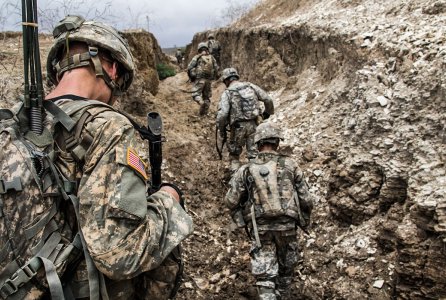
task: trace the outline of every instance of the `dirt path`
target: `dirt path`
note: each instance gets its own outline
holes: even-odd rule
[[[249,275],[249,258],[248,254],[249,246],[244,237],[243,232],[232,232],[230,218],[224,204],[223,199],[226,188],[224,181],[224,162],[219,160],[215,147],[215,118],[218,100],[225,86],[220,82],[213,82],[213,96],[209,115],[203,118],[198,117],[198,105],[192,100],[191,95],[180,90],[190,90],[192,86],[187,81],[186,72],[182,72],[165,80],[160,85],[160,89],[155,102],[155,109],[160,112],[164,119],[165,131],[167,141],[164,145],[164,156],[167,161],[163,173],[180,184],[186,196],[187,207],[194,220],[195,230],[193,235],[184,243],[185,253],[185,281],[179,292],[178,299],[244,299],[239,293],[246,290],[247,284],[251,279]]]
[[[227,150],[224,151],[223,161],[219,161],[215,146],[215,119],[219,98],[224,89],[223,83],[217,81],[213,83],[213,94],[209,116],[202,118],[198,116],[198,105],[192,100],[191,95],[180,90],[190,90],[192,86],[187,80],[186,72],[182,72],[160,83],[160,89],[154,102],[155,108],[164,117],[165,133],[167,141],[164,145],[164,157],[166,161],[163,173],[180,184],[186,196],[187,208],[194,220],[195,230],[193,235],[184,242],[185,271],[184,282],[178,294],[178,299],[253,299],[254,291],[252,287],[253,279],[250,273],[248,252],[250,247],[243,230],[235,230],[223,200],[227,187],[227,179],[225,179],[225,161],[227,161]]]

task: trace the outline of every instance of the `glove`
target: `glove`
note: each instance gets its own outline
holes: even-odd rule
[[[262,118],[265,120],[269,118],[270,116],[271,115],[267,112],[265,110],[262,114]]]
[[[160,188],[164,186],[168,186],[172,188],[178,193],[179,197],[179,202],[181,206],[184,210],[184,204],[185,204],[184,200],[183,193],[180,188],[176,185],[172,183],[169,183],[163,182],[160,187]]]

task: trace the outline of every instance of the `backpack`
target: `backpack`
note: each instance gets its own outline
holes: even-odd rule
[[[93,106],[106,106],[99,101],[73,101],[74,105],[68,114],[50,101],[44,101],[43,105],[54,117],[48,116],[49,124],[44,129],[42,135],[37,135],[28,129],[28,117],[22,104],[11,109],[0,109],[0,285],[0,299],[22,299],[26,297],[38,298],[44,296],[49,287],[52,299],[65,299],[61,278],[66,277],[77,265],[84,255],[89,270],[97,276],[90,286],[90,291],[95,289],[91,287],[104,281],[102,275],[94,272],[95,268],[88,253],[83,246],[83,237],[77,226],[78,204],[76,194],[76,183],[66,179],[54,164],[57,154],[53,134],[61,128],[66,132],[65,136],[71,143],[69,148],[81,158],[88,144],[78,135],[88,118],[87,110]],[[78,111],[83,111],[77,119],[69,117]]]
[[[285,167],[285,156],[280,156],[263,163],[259,163],[253,162],[248,165],[246,176],[247,190],[249,191],[251,204],[249,213],[251,218],[271,219],[283,216],[287,216],[297,221],[300,226],[305,227],[307,222],[302,215],[300,200],[297,194],[294,182],[294,175],[292,171]]]
[[[214,78],[214,71],[213,56],[211,55],[202,55],[198,58],[197,63],[196,72],[197,78],[201,78],[212,79]]]
[[[214,40],[209,40],[208,43],[208,47],[210,51],[210,53],[214,56],[219,56],[220,52],[220,46],[218,41]]]
[[[236,121],[245,120],[252,120],[256,119],[259,115],[259,103],[257,95],[254,89],[247,83],[240,86],[230,87],[228,89],[231,93],[231,124]]]

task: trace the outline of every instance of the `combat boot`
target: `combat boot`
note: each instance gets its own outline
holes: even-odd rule
[[[262,286],[260,286],[257,288],[258,292],[258,299],[261,300],[279,300],[279,299],[276,294],[275,289]]]
[[[200,115],[207,115],[209,110],[210,104],[210,100],[208,99],[204,99],[204,100],[200,107]]]

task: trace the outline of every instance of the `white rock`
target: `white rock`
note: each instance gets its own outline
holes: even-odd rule
[[[313,174],[318,177],[322,175],[323,172],[322,171],[317,169],[318,170],[315,170],[314,169]]]
[[[384,280],[379,279],[381,280],[376,280],[373,285],[373,287],[380,289],[383,287],[384,281]]]
[[[185,288],[189,289],[193,289],[193,286],[191,282],[185,282],[184,284]]]
[[[382,107],[387,106],[388,102],[388,99],[384,96],[378,96],[377,99],[378,101]]]

